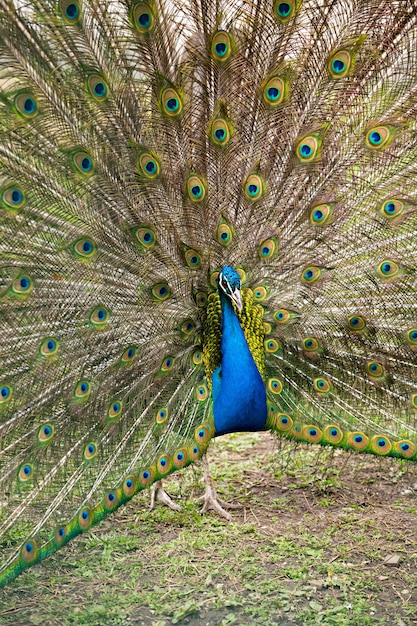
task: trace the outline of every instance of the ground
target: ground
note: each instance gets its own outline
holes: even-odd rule
[[[172,476],[166,487],[183,509],[179,514],[159,506],[155,512],[148,511],[149,493],[142,493],[104,522],[16,580],[0,593],[0,624],[18,626],[40,624],[51,626],[131,624],[137,626],[227,626],[272,625],[285,626],[318,624],[359,626],[384,624],[399,626],[417,625],[417,464],[327,450],[319,452],[317,447],[279,442],[269,433],[225,436],[209,448],[212,471],[221,498],[243,504],[243,509],[234,512],[231,524],[210,515],[199,517],[197,497],[202,491],[202,467],[190,467]]]

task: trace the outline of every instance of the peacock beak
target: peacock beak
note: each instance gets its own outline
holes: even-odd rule
[[[231,294],[231,298],[234,302],[235,303],[238,310],[241,311],[242,311],[243,305],[242,300],[241,293],[239,289],[235,289]]]

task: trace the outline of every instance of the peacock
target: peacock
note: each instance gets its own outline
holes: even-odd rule
[[[0,0],[0,463],[0,587],[89,529],[147,487],[163,498],[162,478],[204,457],[212,439],[227,433],[270,430],[292,440],[417,461],[417,0],[359,0]],[[223,510],[214,496],[204,504]],[[212,482],[206,465],[207,488],[213,495]]]

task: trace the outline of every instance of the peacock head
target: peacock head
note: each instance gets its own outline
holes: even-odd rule
[[[223,292],[229,299],[235,303],[239,311],[241,311],[243,306],[242,303],[242,299],[240,290],[241,280],[239,273],[232,267],[226,265],[221,269],[218,279],[219,291]]]

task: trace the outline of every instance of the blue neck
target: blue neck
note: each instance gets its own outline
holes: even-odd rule
[[[239,321],[228,298],[220,292],[222,311],[221,328],[222,332],[221,347],[221,366],[214,371],[212,380],[213,386],[213,400],[214,420],[216,435],[242,431],[255,431],[264,430],[267,416],[265,386],[248,346]]]

